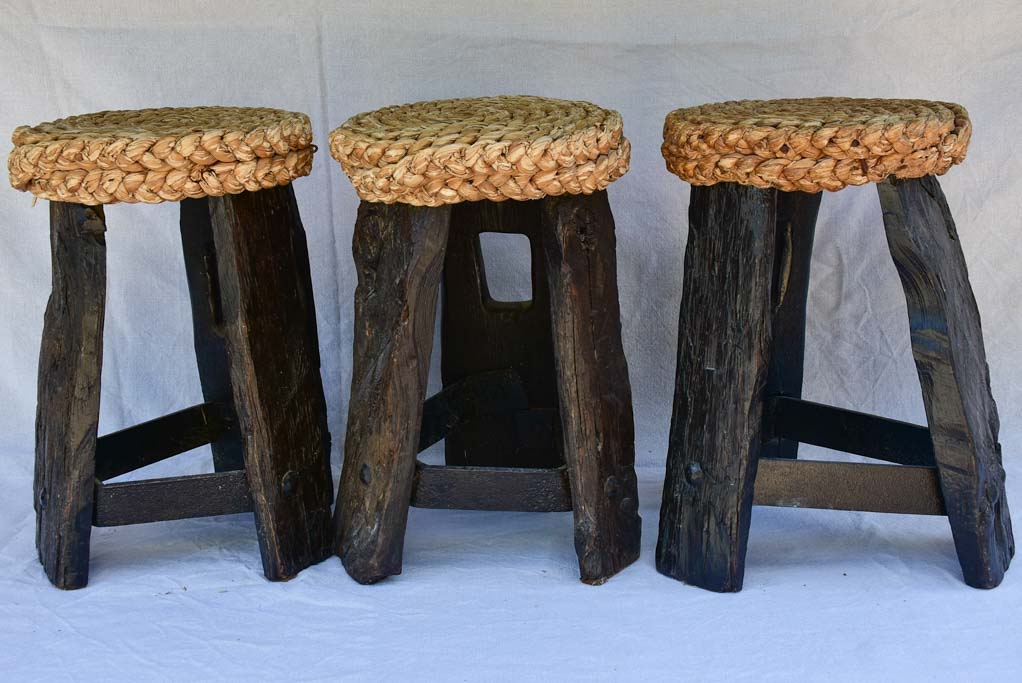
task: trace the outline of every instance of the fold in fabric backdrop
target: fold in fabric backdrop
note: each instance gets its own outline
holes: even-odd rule
[[[958,614],[982,634],[979,607],[1019,605],[1013,570],[997,593],[970,592],[961,584],[945,520],[756,509],[745,593],[736,602],[684,588],[653,573],[652,552],[671,409],[689,189],[666,171],[659,150],[664,116],[673,108],[730,99],[832,95],[950,100],[968,107],[975,129],[967,160],[940,179],[956,221],[981,314],[1013,503],[1022,487],[1021,269],[1016,255],[1022,209],[1022,157],[1016,152],[1022,72],[1022,9],[1017,2],[708,2],[334,3],[49,3],[0,2],[0,71],[4,85],[0,131],[76,113],[107,109],[214,104],[270,106],[309,113],[320,149],[311,176],[294,183],[310,247],[336,476],[339,471],[350,380],[355,272],[349,251],[358,198],[326,149],[327,132],[355,113],[395,103],[437,98],[523,93],[589,101],[621,111],[633,149],[631,171],[608,189],[618,229],[618,267],[624,340],[633,390],[645,540],[640,564],[599,591],[577,592],[568,518],[413,511],[405,577],[379,592],[357,593],[331,560],[284,589],[262,583],[250,522],[234,518],[96,531],[93,582],[77,611],[44,584],[32,551],[31,479],[38,348],[49,283],[48,210],[26,194],[0,188],[4,241],[0,256],[0,453],[0,570],[18,590],[1,590],[0,633],[24,634],[14,624],[32,623],[40,633],[89,634],[89,610],[124,611],[124,593],[180,593],[184,575],[208,591],[201,602],[171,602],[151,608],[173,621],[159,634],[127,621],[114,632],[170,639],[201,655],[184,669],[201,677],[238,661],[218,660],[184,632],[205,614],[262,623],[251,611],[258,602],[270,629],[278,618],[295,638],[330,641],[343,653],[344,633],[365,639],[377,627],[396,638],[407,623],[428,629],[414,637],[441,647],[427,613],[451,608],[438,597],[467,585],[451,604],[464,612],[443,622],[475,650],[459,663],[480,675],[492,670],[474,658],[520,621],[497,608],[504,599],[534,624],[531,635],[490,662],[508,671],[542,659],[579,619],[587,622],[570,652],[598,652],[628,670],[626,656],[642,657],[665,672],[687,665],[644,650],[659,636],[643,630],[662,616],[664,634],[686,619],[707,619],[695,639],[706,661],[730,665],[726,651],[712,641],[724,604],[752,620],[740,631],[750,644],[778,632],[776,609],[823,609],[801,615],[801,631],[834,627],[827,619],[868,608],[854,598],[879,583],[901,617],[930,621],[895,597],[901,589],[919,590],[928,611],[941,596],[960,596]],[[875,187],[867,186],[824,196],[818,225],[809,299],[805,398],[909,421],[925,420],[909,343],[904,297],[887,249]],[[175,204],[108,206],[109,276],[102,395],[101,434],[200,402]],[[877,667],[899,649],[870,639],[885,630],[881,613],[850,642],[832,643],[807,659],[833,678],[837,661]],[[495,242],[486,266],[496,288],[522,293],[520,242]],[[138,473],[140,478],[211,470],[205,448]],[[282,589],[321,605],[318,621],[294,616]],[[113,650],[138,671],[161,658],[124,643]],[[392,650],[392,672],[415,660],[410,641]],[[424,665],[426,674],[459,664],[452,650]],[[259,650],[232,647],[233,633],[220,645],[235,656],[259,662]],[[236,579],[249,591],[233,602],[216,592]],[[631,633],[608,653],[600,634]],[[71,656],[56,643],[48,647],[54,668]],[[376,661],[350,656],[338,673]],[[409,590],[405,603],[390,603],[387,591]],[[0,655],[0,665],[15,662],[16,647]],[[793,597],[810,581],[815,597]],[[431,382],[440,385],[435,354]],[[804,447],[811,457],[835,455]],[[423,599],[422,587],[443,593]],[[848,565],[858,579],[841,579]]]

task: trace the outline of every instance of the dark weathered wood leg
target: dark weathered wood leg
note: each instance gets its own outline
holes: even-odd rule
[[[741,590],[757,466],[762,440],[762,409],[771,345],[771,285],[775,245],[776,192],[724,182],[710,187],[692,187],[680,317],[676,386],[656,559],[660,573],[717,592]]]
[[[355,298],[355,324],[352,385],[341,484],[335,515],[335,548],[349,574],[359,583],[372,583],[401,572],[403,545],[414,475],[433,338],[436,306],[450,221],[450,207],[428,208],[361,202],[354,233],[353,253],[359,277]]]
[[[550,318],[549,293],[545,273],[539,265],[542,259],[540,231],[542,220],[542,202],[497,202],[465,202],[452,207],[450,236],[444,268],[442,323],[442,376],[445,388],[472,376],[495,370],[513,369],[524,383],[529,401],[528,410],[493,416],[458,426],[448,434],[445,443],[447,465],[509,467],[557,467],[565,463],[561,448]],[[532,252],[532,300],[525,302],[496,302],[490,297],[479,240],[481,232],[524,234],[529,238]]]
[[[216,247],[224,329],[234,402],[243,441],[245,467],[250,485],[265,575],[272,580],[285,580],[330,555],[332,482],[329,461],[330,442],[322,384],[314,305],[306,240],[291,186],[286,186],[255,192],[208,199]]]
[[[773,338],[766,388],[767,395],[801,398],[803,385],[806,309],[814,234],[822,193],[780,192],[777,198],[776,238],[772,286]],[[763,446],[760,457],[797,458],[798,442],[783,438],[767,441]]]
[[[630,384],[622,345],[616,271],[616,246],[613,219],[605,191],[586,196],[580,195],[544,199],[543,251],[548,281],[565,456],[570,478],[575,520],[575,544],[583,582],[600,584],[638,558],[641,527],[634,463],[634,432]]]
[[[52,266],[52,290],[45,314],[39,363],[34,500],[37,519],[36,544],[41,562],[50,581],[60,589],[84,588],[88,581],[89,558],[94,499],[95,456],[99,415],[106,285],[105,219],[102,207],[89,207],[77,204],[50,202]]]
[[[888,180],[878,185],[888,243],[907,298],[913,353],[918,371],[944,499],[965,581],[973,587],[990,588],[999,585],[1015,551],[1005,488],[1005,477],[998,440],[999,418],[991,391],[979,315],[953,220],[937,180],[932,176],[910,180]]]
[[[197,199],[185,199],[180,202],[180,227],[187,280],[192,310],[194,343],[199,375],[203,395],[205,402],[223,405],[233,414],[233,400],[228,359],[224,335],[215,246],[207,198]],[[232,423],[217,440],[210,443],[216,472],[244,469],[243,449],[240,434],[237,429],[236,418],[232,415]]]

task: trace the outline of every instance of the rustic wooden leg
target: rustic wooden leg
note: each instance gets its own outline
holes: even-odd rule
[[[776,191],[723,182],[710,187],[692,187],[689,214],[689,232],[684,269],[675,396],[656,559],[658,571],[682,581],[715,591],[739,591],[742,585],[756,471],[762,440],[762,408],[771,348],[771,284],[775,245]]]
[[[330,555],[332,481],[329,462],[330,443],[321,378],[314,305],[306,240],[291,186],[209,199],[221,294],[223,322],[234,402],[243,441],[245,467],[251,490],[265,575],[272,580],[285,580]]]
[[[913,352],[920,381],[945,503],[965,581],[976,588],[990,588],[999,585],[1014,553],[1014,543],[1005,490],[1005,473],[1002,466],[998,414],[991,392],[979,315],[953,220],[936,178],[931,176],[909,180],[888,180],[878,185],[888,243],[907,298]]]
[[[358,272],[358,284],[355,296],[355,325],[352,384],[341,484],[335,515],[335,548],[349,574],[359,583],[372,583],[401,572],[404,534],[411,497],[433,338],[436,305],[450,220],[450,207],[429,208],[361,202],[354,233],[353,253]]]
[[[188,286],[192,311],[194,343],[204,402],[220,404],[233,413],[233,400],[228,359],[224,335],[215,246],[207,198],[196,199],[185,199],[180,202],[180,227]],[[244,469],[242,440],[236,424],[236,418],[232,415],[233,424],[211,446],[216,472]]]
[[[575,543],[583,582],[600,584],[638,558],[641,526],[634,463],[634,432],[630,384],[622,345],[616,271],[616,246],[613,219],[605,191],[586,196],[572,195],[544,199],[543,247],[548,281],[565,456],[570,478],[575,520]]]
[[[814,234],[822,193],[780,192],[777,198],[776,238],[772,287],[773,339],[766,388],[767,395],[801,398],[803,382],[806,310]],[[781,438],[768,441],[762,446],[761,457],[797,458],[798,441]]]
[[[550,320],[549,291],[541,263],[540,227],[542,220],[542,202],[481,202],[464,202],[452,207],[450,236],[444,268],[442,323],[442,379],[446,388],[469,377],[489,371],[511,369],[523,380],[529,400],[528,410],[496,416],[458,426],[448,434],[445,443],[447,465],[507,467],[556,467],[563,466]],[[532,300],[525,302],[496,302],[490,297],[479,240],[481,232],[523,234],[529,238],[532,252]]]
[[[52,291],[45,314],[39,365],[34,496],[37,524],[36,544],[41,562],[50,581],[60,589],[84,588],[88,581],[89,558],[94,499],[95,455],[99,414],[106,285],[105,219],[102,207],[89,207],[77,204],[50,202],[52,266]]]

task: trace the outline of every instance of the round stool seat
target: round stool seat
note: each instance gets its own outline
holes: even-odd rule
[[[331,154],[339,163],[364,201],[431,206],[481,200],[528,200],[564,194],[588,194],[601,190],[628,171],[630,148],[620,114],[588,103],[528,96],[503,96],[482,98],[441,100],[389,107],[355,116],[330,133]]]
[[[668,170],[694,185],[710,185],[720,182],[732,182],[787,191],[816,192],[881,181],[890,176],[913,178],[943,173],[964,159],[971,134],[971,124],[966,110],[958,104],[918,100],[828,98],[732,101],[675,110],[666,117],[662,150]]]
[[[49,200],[95,205],[122,202],[159,202],[239,193],[284,185],[310,172],[314,150],[310,122],[307,115],[269,108],[199,107],[109,111],[70,117],[30,127],[18,127],[11,138],[15,146],[8,159],[11,186]]]

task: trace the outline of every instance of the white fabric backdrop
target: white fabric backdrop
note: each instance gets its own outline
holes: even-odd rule
[[[1016,1],[772,2],[438,2],[380,3],[36,2],[0,0],[0,131],[76,113],[105,109],[212,104],[275,106],[309,113],[320,148],[312,175],[294,184],[309,237],[337,476],[349,385],[354,271],[349,250],[357,198],[326,150],[327,132],[352,114],[392,103],[516,92],[590,101],[620,110],[633,145],[632,171],[609,189],[618,229],[623,332],[633,385],[645,539],[641,561],[601,589],[576,583],[569,516],[412,511],[404,575],[372,589],[354,585],[333,558],[284,586],[263,582],[250,519],[234,517],[95,531],[91,587],[68,595],[48,587],[34,557],[31,487],[36,365],[42,315],[49,289],[47,210],[22,193],[0,189],[4,244],[0,257],[0,557],[0,669],[17,678],[142,678],[395,677],[416,673],[427,679],[713,678],[728,670],[734,678],[915,678],[990,677],[1021,668],[1014,633],[1022,600],[1019,568],[993,593],[962,585],[946,520],[757,508],[744,593],[721,597],[674,583],[654,572],[653,549],[671,404],[688,187],[666,172],[658,150],[664,114],[673,108],[726,99],[837,95],[957,100],[969,109],[976,128],[968,160],[941,180],[958,225],[983,321],[1012,502],[1022,516],[1022,377],[1017,246],[1022,193],[1017,137],[1022,79],[1022,8]],[[885,246],[875,189],[869,186],[826,195],[819,220],[810,293],[805,396],[810,399],[913,421],[923,420],[900,286]],[[175,205],[109,207],[109,277],[101,433],[200,402]],[[155,466],[139,477],[208,471],[206,450]]]

